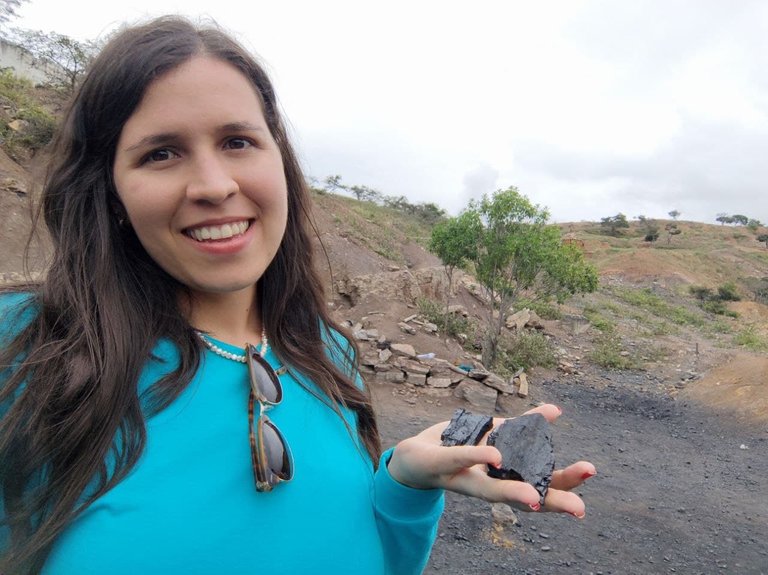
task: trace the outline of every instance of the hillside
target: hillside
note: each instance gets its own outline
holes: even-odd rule
[[[768,349],[768,306],[754,301],[755,287],[768,276],[768,251],[746,228],[679,221],[680,233],[668,242],[663,238],[654,243],[644,242],[640,231],[632,227],[621,237],[604,236],[596,223],[562,224],[563,236],[582,245],[586,258],[598,268],[601,280],[597,293],[575,297],[560,308],[539,310],[545,317],[545,332],[559,353],[560,364],[576,357],[580,364],[591,363],[610,368],[662,372],[672,392],[764,420],[768,417],[768,391],[765,382],[766,364],[762,354]],[[406,213],[339,195],[314,192],[314,219],[321,243],[316,241],[317,260],[339,319],[382,331],[395,341],[410,342],[420,351],[430,352],[455,363],[473,357],[479,350],[422,330],[413,335],[404,334],[398,326],[402,319],[422,311],[427,300],[441,302],[446,285],[439,259],[425,250],[431,226]],[[0,150],[0,209],[3,216],[0,257],[0,276],[5,282],[20,280],[34,192],[29,173]],[[732,317],[705,312],[690,291],[692,285],[714,290],[730,281],[742,300],[726,303]],[[483,309],[475,285],[465,275],[455,287],[452,303],[463,305],[468,313],[468,322],[479,332]],[[40,269],[45,239],[32,245],[32,271]]]
[[[334,314],[366,338],[358,342],[385,445],[391,445],[464,407],[514,416],[543,401],[561,405],[565,414],[554,428],[558,464],[583,458],[596,463],[598,475],[577,491],[587,502],[588,515],[585,521],[539,513],[515,517],[482,501],[450,495],[426,574],[463,575],[496,571],[513,574],[628,573],[762,573],[767,560],[768,506],[764,497],[768,475],[768,362],[765,353],[768,336],[768,307],[752,300],[755,282],[768,275],[767,250],[740,228],[681,222],[682,233],[669,242],[646,243],[633,228],[621,239],[599,235],[596,224],[564,224],[565,237],[583,244],[584,253],[601,271],[598,292],[572,299],[559,308],[540,308],[539,330],[524,330],[536,344],[528,355],[539,360],[551,352],[552,362],[526,370],[530,388],[528,397],[520,399],[505,381],[511,366],[500,366],[502,394],[484,394],[455,383],[455,365],[477,361],[477,323],[482,314],[480,291],[469,275],[458,278],[452,302],[462,305],[468,317],[457,319],[467,339],[434,332],[428,322],[445,290],[445,276],[438,260],[424,249],[430,226],[409,215],[336,195],[315,193],[314,218],[320,239],[315,246]],[[29,228],[29,203],[35,194],[26,171],[0,152],[0,279],[19,281],[24,244]],[[689,290],[691,285],[716,289],[731,281],[742,300],[724,304],[736,317],[705,312]],[[412,346],[417,354],[434,353],[436,358],[417,362],[399,357],[382,366],[377,337]],[[46,243],[43,239],[33,253],[38,270]],[[407,381],[395,366],[410,370]],[[429,365],[430,385],[422,374]]]

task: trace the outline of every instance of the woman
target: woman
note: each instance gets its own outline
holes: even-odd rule
[[[354,348],[326,312],[321,285],[312,266],[310,241],[305,229],[310,199],[279,113],[270,81],[252,57],[219,29],[197,29],[179,18],[163,18],[118,34],[102,51],[82,84],[58,136],[42,200],[42,213],[55,247],[47,279],[0,298],[0,415],[0,485],[4,506],[3,573],[419,573],[426,562],[442,508],[443,488],[539,509],[538,493],[528,484],[487,478],[483,466],[499,463],[499,452],[489,446],[439,448],[440,423],[381,456],[374,413],[354,368]],[[582,461],[556,474],[544,508],[584,516],[583,502],[569,490],[595,471]],[[559,410],[547,405],[540,410],[552,420]]]

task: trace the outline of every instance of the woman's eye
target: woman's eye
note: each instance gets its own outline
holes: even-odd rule
[[[226,148],[231,149],[238,150],[247,148],[253,145],[248,139],[242,138],[231,138],[226,141],[225,146]]]
[[[176,157],[175,153],[168,149],[157,149],[149,153],[145,158],[145,162],[162,162],[167,161]]]

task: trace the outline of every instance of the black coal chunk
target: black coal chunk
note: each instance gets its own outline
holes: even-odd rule
[[[555,463],[551,432],[547,420],[540,414],[528,414],[506,421],[491,432],[486,443],[495,447],[502,453],[502,463],[499,469],[488,465],[488,474],[495,478],[525,481],[535,487],[543,500],[550,484]]]
[[[493,427],[493,421],[492,417],[484,415],[476,415],[460,408],[455,411],[449,424],[441,435],[442,446],[471,445],[477,445],[485,434]]]

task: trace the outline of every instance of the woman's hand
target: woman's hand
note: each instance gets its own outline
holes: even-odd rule
[[[543,506],[539,506],[540,496],[533,486],[525,482],[491,478],[487,473],[486,465],[499,466],[502,460],[500,452],[494,447],[485,445],[471,446],[441,446],[441,434],[449,422],[442,422],[427,429],[415,436],[402,441],[396,447],[388,465],[389,474],[400,483],[418,489],[440,488],[492,502],[506,502],[521,510],[563,512],[582,518],[585,514],[585,507],[581,498],[570,491],[597,473],[594,467],[590,462],[580,461],[560,470],[555,470]],[[556,405],[546,404],[525,413],[541,413],[549,422],[553,422],[562,413]],[[496,418],[494,427],[505,420]]]

